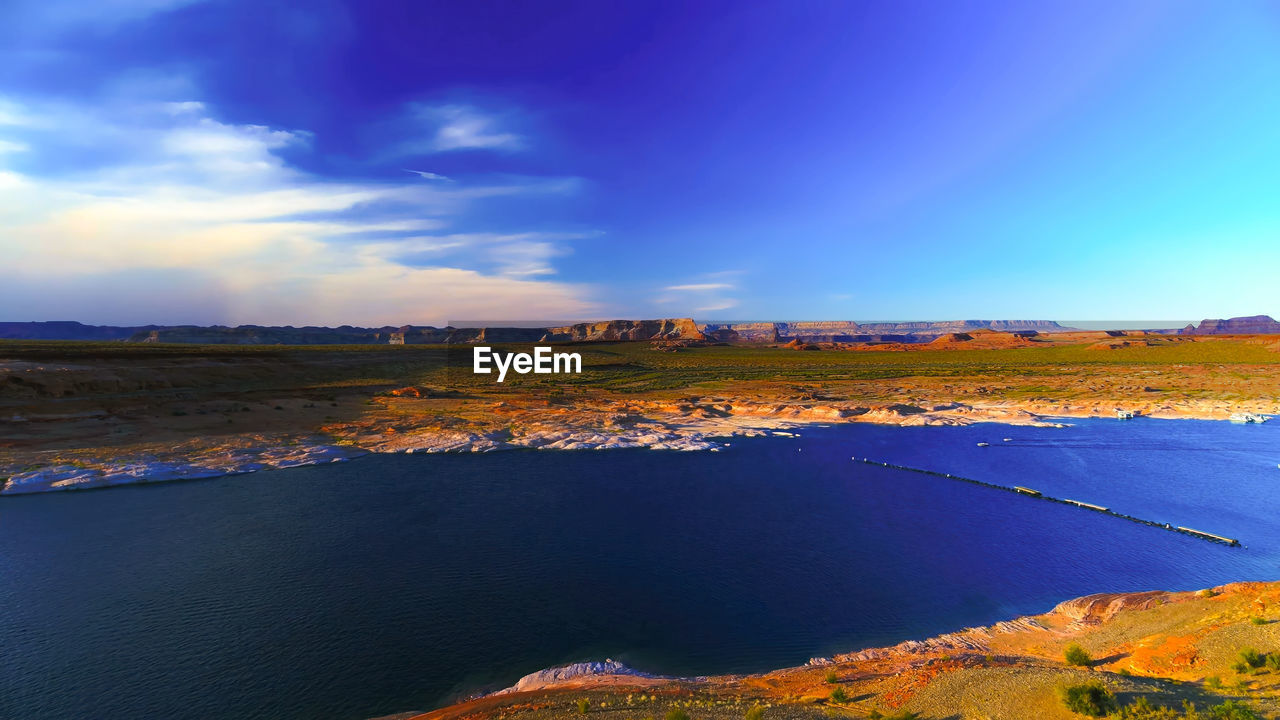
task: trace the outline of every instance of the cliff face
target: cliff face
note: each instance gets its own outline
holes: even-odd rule
[[[779,342],[778,323],[762,322],[758,323],[712,324],[703,325],[701,329],[707,339],[725,342],[748,342],[775,343]]]
[[[1180,330],[1178,334],[1199,335],[1228,334],[1280,334],[1280,323],[1267,315],[1246,316],[1227,319],[1205,319],[1198,326],[1190,325]]]
[[[590,342],[613,341],[674,340],[701,340],[706,338],[695,322],[689,318],[646,320],[641,321],[619,320],[594,323],[582,323],[563,327],[549,328],[541,338],[540,342]]]

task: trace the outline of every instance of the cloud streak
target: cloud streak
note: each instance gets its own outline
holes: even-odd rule
[[[722,271],[704,274],[700,279],[704,282],[693,282],[666,286],[662,289],[663,293],[655,300],[659,305],[679,312],[693,315],[729,309],[735,307],[739,304],[737,299],[727,294],[737,289],[736,284],[722,281],[742,274],[738,271]]]
[[[425,180],[448,182],[452,182],[451,178],[432,172],[417,170],[407,169],[404,171],[416,175]]]
[[[664,290],[673,291],[696,292],[703,292],[727,289],[731,289],[735,286],[725,283],[699,283],[697,284],[689,284],[668,286]]]

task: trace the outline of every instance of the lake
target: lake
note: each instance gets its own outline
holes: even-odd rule
[[[0,718],[360,718],[433,707],[467,692],[508,684],[527,672],[564,662],[611,657],[648,671],[675,674],[757,671],[804,663],[810,657],[886,644],[1047,610],[1063,599],[1094,592],[1198,588],[1232,581],[1280,579],[1280,422],[1258,425],[1137,419],[1078,421],[1063,429],[1000,426],[905,428],[862,425],[801,429],[797,438],[734,439],[722,452],[597,451],[375,456],[346,463],[210,480],[0,499]],[[1229,547],[1061,505],[939,478],[851,462],[854,455],[1036,490],[1111,507],[1120,512],[1236,537],[1244,547]]]

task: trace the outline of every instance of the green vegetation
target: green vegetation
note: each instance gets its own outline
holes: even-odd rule
[[[690,717],[687,712],[679,708],[672,708],[665,713],[664,720],[690,720]]]
[[[1251,623],[1256,626],[1260,626],[1268,624],[1268,622],[1266,619],[1259,617],[1254,617],[1251,619]]]
[[[1065,706],[1073,712],[1092,717],[1103,717],[1119,709],[1114,695],[1101,681],[1092,680],[1087,682],[1065,686],[1059,689],[1060,698]]]
[[[843,687],[836,687],[830,694],[830,699],[833,703],[842,704],[848,702],[849,698]]]
[[[1263,667],[1266,661],[1266,657],[1253,647],[1246,647],[1239,651],[1238,656],[1242,664],[1246,666],[1246,669]]]
[[[962,378],[985,375],[1032,378],[1076,373],[1080,367],[1134,366],[1176,364],[1280,364],[1280,355],[1259,345],[1225,342],[1199,342],[1130,347],[1113,353],[1089,349],[1088,344],[990,350],[834,351],[812,352],[745,346],[716,346],[684,349],[678,352],[656,352],[646,343],[573,345],[568,348],[583,355],[584,372],[581,376],[548,380],[530,375],[516,378],[519,383],[587,384],[628,392],[681,388],[706,382],[785,379],[796,382],[819,380],[860,380],[918,376]],[[1018,390],[1028,394],[1044,394],[1042,383],[1029,383]]]
[[[630,392],[683,388],[703,383],[772,380],[802,383],[817,380],[861,380],[906,377],[1022,377],[1027,379],[1003,394],[1062,394],[1034,378],[1078,374],[1080,369],[1158,365],[1272,365],[1280,363],[1280,355],[1261,345],[1238,342],[1157,342],[1151,346],[1136,344],[1118,351],[1091,350],[1088,343],[985,350],[839,351],[806,352],[757,346],[706,346],[659,353],[646,342],[578,344],[564,347],[583,356],[584,373],[579,376],[508,376],[505,386],[570,388],[584,386]],[[0,357],[29,360],[111,360],[145,362],[193,358],[285,363],[304,372],[321,387],[348,387],[350,383],[405,384],[433,378],[447,386],[495,384],[490,376],[474,376],[470,371],[470,345],[322,345],[314,346],[159,344],[101,342],[0,340]],[[499,345],[502,350],[528,350],[526,345]]]
[[[577,710],[581,714],[585,714],[588,712],[590,705],[590,701],[585,698],[581,698],[576,701]]]
[[[1068,665],[1085,667],[1092,663],[1091,655],[1079,645],[1075,643],[1071,643],[1064,649],[1064,660]]]
[[[1213,720],[1260,720],[1259,716],[1249,707],[1236,701],[1228,701],[1222,704],[1209,708],[1207,717]],[[1193,716],[1188,712],[1186,720],[1194,720]],[[1190,709],[1194,713],[1194,706]]]
[[[825,682],[832,684],[836,683],[838,680],[838,675],[834,669],[828,669],[825,674]]]
[[[868,720],[915,720],[920,717],[917,713],[903,710],[887,715],[881,713],[877,710],[873,710],[868,716]]]
[[[744,716],[744,720],[762,720],[764,713],[764,708],[757,704],[747,710]]]
[[[1140,697],[1128,705],[1111,712],[1107,717],[1119,720],[1261,720],[1259,716],[1248,706],[1236,701],[1229,701],[1213,706],[1202,712],[1191,701],[1184,701],[1181,711],[1168,707],[1153,704],[1145,697]],[[1081,713],[1088,715],[1092,713]]]

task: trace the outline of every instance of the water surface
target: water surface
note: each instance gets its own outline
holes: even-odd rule
[[[802,437],[737,440],[720,453],[527,451],[479,455],[379,456],[344,464],[192,482],[2,499],[0,511],[0,718],[361,718],[435,706],[458,694],[512,681],[528,671],[568,661],[614,657],[650,671],[681,674],[754,671],[801,663],[813,656],[890,643],[1048,609],[1062,599],[1092,592],[1197,588],[1235,580],[1280,578],[1280,525],[1273,520],[1280,494],[1280,422],[1256,427],[1192,421],[1096,420],[1061,430],[984,425],[962,428],[902,428],[859,425],[800,431]],[[1246,547],[1231,548],[1073,508],[932,477],[853,463],[853,455],[957,474],[1110,506],[1120,512],[1238,537]]]

